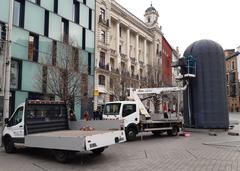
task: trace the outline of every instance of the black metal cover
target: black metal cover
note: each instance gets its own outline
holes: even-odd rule
[[[191,127],[200,128],[229,128],[229,117],[227,104],[226,85],[226,78],[224,53],[222,47],[214,41],[208,40],[200,40],[190,45],[184,52],[184,56],[193,55],[196,59],[196,78],[190,78],[189,83],[189,87],[184,93],[184,120],[186,125]]]

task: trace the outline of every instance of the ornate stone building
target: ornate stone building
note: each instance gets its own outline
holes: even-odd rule
[[[113,0],[96,0],[96,41],[95,82],[94,100],[95,108],[99,105],[107,101],[118,100],[124,100],[127,96],[127,88],[132,87],[136,88],[143,87],[158,87],[162,85],[162,40],[163,34],[159,25],[159,15],[156,9],[152,5],[146,9],[144,16],[146,20],[142,21],[115,1]]]
[[[240,49],[239,46],[235,52],[235,49],[229,49],[224,51],[226,62],[226,72],[227,88],[228,106],[229,113],[230,112],[239,112],[240,110],[240,96],[239,92],[240,88],[239,89],[240,73]]]

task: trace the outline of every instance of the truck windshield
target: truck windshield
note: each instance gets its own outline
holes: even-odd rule
[[[104,108],[104,113],[102,114],[107,115],[119,115],[121,104],[122,103],[112,103],[110,104],[106,104]]]

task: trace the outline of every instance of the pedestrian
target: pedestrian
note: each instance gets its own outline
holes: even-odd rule
[[[72,109],[71,109],[69,113],[69,120],[72,121],[77,121],[76,117]]]
[[[83,119],[86,121],[87,121],[91,118],[89,118],[89,114],[88,111],[85,111],[83,115]]]
[[[164,103],[163,109],[164,113],[164,118],[167,119],[168,118],[168,114],[167,105]]]

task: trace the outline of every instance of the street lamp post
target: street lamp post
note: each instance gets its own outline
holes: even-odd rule
[[[3,121],[2,130],[3,128],[5,123],[4,119],[9,117],[9,110],[10,92],[10,84],[11,66],[11,38],[12,32],[13,14],[13,10],[14,0],[9,0],[9,12],[7,28],[7,32],[6,36],[7,46],[6,50],[5,63],[4,77],[5,79],[4,84],[5,82],[4,91],[4,98],[3,115]],[[2,131],[1,129],[1,135],[2,133],[3,129]],[[2,141],[1,144],[2,146]]]

